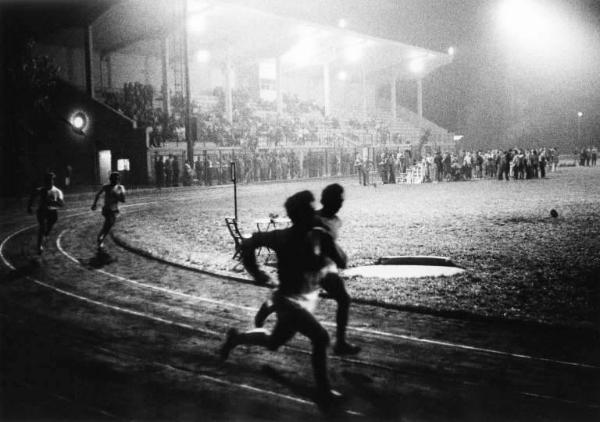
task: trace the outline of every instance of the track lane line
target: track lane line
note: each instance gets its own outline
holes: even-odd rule
[[[463,345],[396,334],[376,330],[347,327],[356,331],[377,336],[384,336],[404,339],[410,341],[420,342],[451,347],[461,346],[466,349],[476,351],[520,358],[526,358],[532,360],[539,360],[547,362],[583,367],[588,367],[592,369],[600,369],[599,367],[591,365],[561,361],[524,355],[516,354],[471,346]],[[58,288],[28,276],[24,277],[37,284],[71,297],[103,307],[134,315],[139,317],[143,317],[170,325],[178,326],[196,331],[203,332],[210,334],[216,333],[220,337],[222,333],[217,333],[210,330],[206,330],[199,329],[188,324],[183,324],[168,320],[156,317],[152,315],[123,308],[90,299]],[[580,403],[555,397],[520,391],[516,393],[529,397],[549,400],[593,408],[599,408],[600,405]],[[16,270],[4,256],[3,251],[5,245],[9,239],[26,230],[37,226],[32,225],[23,228],[5,238],[0,245],[0,257],[9,268]],[[156,287],[125,278],[111,273],[105,272],[105,274],[114,277],[118,277],[127,282],[140,285],[145,288],[151,288]],[[256,310],[254,308],[244,307],[230,302],[215,301],[221,304],[235,308]],[[200,301],[204,300],[214,302],[213,299],[205,298],[191,295],[186,295]],[[164,289],[168,292],[175,295],[185,295],[186,294],[168,289]],[[81,264],[77,259],[71,256],[69,259],[81,266]],[[57,247],[59,247],[59,238],[68,230],[63,230],[57,239]],[[329,323],[324,323],[324,325],[335,326],[335,324]],[[69,257],[65,250],[64,255]],[[61,245],[59,249],[64,250]],[[239,386],[242,388],[240,384],[233,384]]]
[[[74,298],[83,302],[112,310],[166,324],[166,325],[175,326],[206,334],[214,335],[220,338],[222,337],[222,333],[210,330],[202,329],[190,325],[168,320],[145,313],[128,309],[91,299],[59,288],[29,276],[25,276],[25,278],[36,284],[66,296]],[[269,390],[263,389],[246,384],[240,384],[199,373],[199,377],[213,382],[237,388],[245,389],[280,398],[316,407],[316,404],[298,397],[290,396],[279,393]],[[22,232],[37,226],[38,225],[32,225],[23,228],[5,238],[0,245],[0,257],[5,265],[13,271],[17,269],[5,258],[3,251],[4,247],[8,240]],[[352,411],[344,411],[349,414],[361,416],[362,414]],[[161,364],[174,369],[178,369],[167,364]]]
[[[394,338],[408,341],[447,347],[515,358],[576,367],[599,370],[599,366],[588,364],[533,356],[524,354],[514,353],[487,348],[437,340],[423,338],[371,329],[348,326],[348,329],[361,333],[379,337]],[[257,308],[248,307],[229,302],[221,301],[205,297],[188,294],[176,291],[171,289],[159,287],[146,283],[135,281],[122,276],[99,269],[94,270],[119,280],[153,290],[184,297],[208,303],[215,304],[227,307],[241,309],[250,312],[257,312]],[[82,265],[78,260],[63,249],[61,245],[61,241],[62,237],[67,230],[63,230],[57,238],[56,243],[59,251],[72,261],[80,265]],[[326,322],[322,324],[329,327],[335,327],[336,323]]]

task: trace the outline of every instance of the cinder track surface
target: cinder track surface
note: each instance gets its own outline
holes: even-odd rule
[[[363,348],[363,353],[351,358],[329,357],[332,382],[347,398],[333,414],[323,414],[312,400],[313,382],[310,364],[310,344],[299,336],[276,353],[249,347],[238,347],[224,365],[215,356],[228,327],[249,328],[256,309],[269,293],[268,289],[166,265],[140,256],[108,243],[109,260],[101,260],[95,253],[94,239],[100,223],[99,217],[83,208],[63,212],[41,259],[34,252],[35,225],[32,217],[8,216],[0,226],[2,278],[0,285],[1,419],[25,419],[161,419],[290,420],[329,418],[371,420],[597,420],[600,415],[600,348],[596,339],[581,331],[540,326],[466,321],[353,304],[349,337]],[[334,302],[323,300],[317,313],[334,338]],[[153,199],[139,196],[123,211],[129,213]]]

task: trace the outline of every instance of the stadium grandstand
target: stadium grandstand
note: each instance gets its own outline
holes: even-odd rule
[[[55,140],[35,151],[37,163],[31,167],[64,169],[75,183],[88,184],[105,183],[111,170],[119,170],[128,185],[144,185],[157,183],[157,161],[178,160],[180,180],[185,178],[187,164],[191,168],[190,182],[224,183],[229,161],[242,159],[248,151],[278,155],[291,153],[300,168],[298,175],[342,174],[353,169],[344,160],[353,162],[357,155],[372,161],[384,150],[405,153],[412,158],[437,151],[454,151],[454,135],[423,116],[422,83],[430,72],[453,61],[451,55],[361,33],[343,26],[329,26],[250,7],[239,1],[207,1],[129,0],[102,2],[76,25],[59,25],[32,46],[34,57],[47,57],[58,77],[47,113]],[[414,111],[399,105],[397,83],[413,81],[417,100]],[[308,157],[316,158],[321,168],[312,172],[304,169]]]

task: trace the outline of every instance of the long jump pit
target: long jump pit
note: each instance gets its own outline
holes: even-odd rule
[[[449,258],[433,256],[395,256],[393,257],[381,257],[375,264],[359,266],[344,270],[343,274],[349,277],[358,276],[372,278],[415,278],[430,277],[451,276],[465,272],[465,270],[455,265]]]

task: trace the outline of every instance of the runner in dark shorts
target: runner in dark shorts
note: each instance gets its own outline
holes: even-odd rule
[[[277,255],[279,286],[272,296],[272,302],[278,319],[272,333],[259,327],[242,333],[233,328],[228,331],[226,340],[220,350],[220,357],[222,361],[226,360],[233,349],[240,344],[261,346],[272,350],[276,350],[291,339],[298,332],[309,338],[312,344],[312,363],[317,389],[317,399],[319,403],[328,406],[339,399],[341,395],[336,391],[331,389],[327,367],[327,351],[330,336],[313,314],[317,302],[321,271],[324,257],[328,257],[341,267],[345,267],[345,255],[338,250],[329,233],[319,227],[314,227],[315,215],[312,205],[314,198],[310,191],[302,191],[287,199],[285,206],[293,225],[289,228],[267,232],[258,232],[242,243],[242,254],[244,266],[257,282],[264,283],[269,280],[269,276],[259,269],[254,251],[261,247],[270,247]]]
[[[38,198],[38,206],[36,214],[38,223],[37,250],[40,255],[43,251],[45,242],[58,218],[57,208],[64,206],[64,196],[61,190],[54,186],[55,174],[50,172],[45,175],[44,180],[44,185],[35,189],[32,193],[29,200],[27,210],[29,214],[33,214],[32,210],[33,202]]]
[[[125,188],[119,184],[120,175],[117,171],[110,174],[109,184],[104,184],[97,194],[91,207],[92,211],[96,210],[98,200],[103,193],[104,195],[104,204],[102,208],[102,214],[105,220],[103,225],[97,237],[97,245],[99,250],[103,249],[104,244],[104,240],[116,222],[116,217],[119,212],[118,203],[121,202],[125,202]]]

